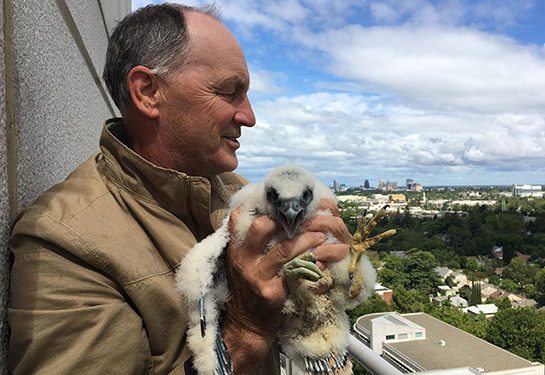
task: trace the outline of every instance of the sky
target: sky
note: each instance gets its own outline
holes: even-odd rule
[[[222,10],[222,20],[238,40],[245,54],[251,78],[249,96],[257,121],[255,128],[242,128],[241,147],[238,151],[239,165],[236,171],[253,182],[261,180],[274,167],[290,163],[298,164],[308,169],[330,187],[335,180],[348,186],[360,186],[367,179],[373,187],[381,180],[396,182],[403,187],[407,178],[426,186],[545,184],[545,8],[545,0],[444,0],[440,1],[424,0],[216,0],[215,4]],[[132,0],[133,9],[162,1]],[[187,5],[205,4],[203,1],[182,1]]]

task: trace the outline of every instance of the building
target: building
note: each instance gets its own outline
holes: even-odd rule
[[[545,375],[545,365],[538,363],[533,363],[513,354],[424,313],[400,314],[396,312],[368,314],[360,317],[354,326],[355,336],[390,363],[404,373],[425,372],[434,374],[453,373],[476,373],[492,375],[513,375],[517,374],[532,375]]]
[[[364,187],[365,189],[369,189],[370,188],[370,184],[368,180],[366,179],[364,183]]]
[[[392,182],[391,181],[387,181],[386,186],[386,190],[391,191],[397,191],[398,187],[398,183],[396,181]]]
[[[389,197],[388,195],[378,194],[372,194],[371,199],[375,202],[383,203],[387,203],[389,201]]]
[[[460,296],[456,295],[450,296],[445,295],[441,296],[437,296],[432,298],[432,302],[442,305],[445,301],[449,301],[451,305],[457,307],[461,308],[465,308],[468,307],[468,301]]]
[[[390,289],[381,285],[381,284],[376,283],[375,285],[375,289],[374,291],[378,294],[385,300],[388,305],[391,305],[391,302],[393,291]]]
[[[464,310],[474,319],[481,313],[483,313],[487,319],[492,319],[497,312],[498,310],[497,306],[494,304],[479,304],[472,306],[468,307]]]
[[[421,184],[417,183],[416,183],[411,179],[407,179],[406,182],[406,190],[411,191],[421,191],[423,190],[423,186]]]
[[[543,197],[543,195],[542,186],[538,185],[528,185],[524,184],[526,185],[513,185],[512,196],[514,197],[518,196],[525,197]]]
[[[403,194],[393,194],[391,195],[390,196],[390,200],[394,202],[406,202],[406,196]]]
[[[0,279],[0,374],[8,374],[7,358],[9,337],[9,328],[6,320],[9,295],[10,254],[8,245],[10,222],[20,210],[30,205],[44,190],[61,181],[79,164],[99,150],[98,141],[105,119],[119,116],[119,112],[108,94],[101,77],[109,35],[114,27],[131,9],[131,0],[68,1],[64,0],[49,1],[37,0],[10,0],[0,3],[0,48],[2,55],[0,64]]]

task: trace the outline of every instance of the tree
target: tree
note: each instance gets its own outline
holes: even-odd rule
[[[482,338],[486,337],[489,322],[482,313],[474,320],[470,315],[464,312],[459,308],[450,304],[450,302],[444,302],[442,306],[438,307],[435,305],[428,306],[428,310],[426,312],[430,315],[442,321],[476,336]]]
[[[396,255],[388,255],[384,260],[385,262],[383,267],[378,273],[379,280],[381,284],[387,287],[392,289],[398,285],[406,285],[408,282],[408,276],[405,272],[405,259]]]
[[[426,295],[437,288],[441,283],[441,280],[439,275],[435,269],[438,266],[432,253],[418,250],[416,251],[412,251],[407,255],[405,271],[408,278],[408,285],[405,286],[409,289],[416,289],[422,294]]]
[[[501,287],[502,288],[510,292],[516,292],[518,289],[518,284],[513,281],[513,280],[507,278],[503,280],[500,285]]]
[[[544,268],[540,270],[537,274],[535,278],[536,294],[537,301],[542,305],[545,305],[545,266]]]
[[[500,280],[499,276],[495,275],[490,275],[492,276],[489,276],[488,280],[490,284],[497,286],[499,285],[501,280]]]
[[[350,233],[354,233],[356,231],[357,225],[357,216],[353,209],[349,208],[344,210],[340,213],[340,217],[344,222],[348,229]]]
[[[419,312],[423,311],[424,307],[421,294],[417,290],[413,289],[407,290],[403,285],[399,285],[393,290],[391,303],[394,310],[403,313],[408,313]]]
[[[509,309],[500,309],[490,324],[486,337],[486,340],[515,354],[532,361],[536,361],[545,362],[545,314],[541,313],[534,307],[521,307]]]
[[[352,309],[347,311],[351,327],[353,326],[357,319],[361,316],[368,314],[380,312],[386,312],[394,310],[379,294],[373,293],[369,298],[356,307]]]
[[[481,284],[479,283],[473,283],[471,288],[469,304],[472,305],[482,304],[481,289]]]
[[[496,299],[494,302],[494,303],[498,308],[499,310],[504,309],[508,309],[512,308],[512,304],[510,299],[507,296],[501,299]]]
[[[536,268],[530,265],[526,265],[523,260],[519,257],[514,257],[510,262],[508,268],[503,271],[503,275],[507,278],[511,279],[521,287],[525,284],[533,284],[534,278],[537,272]]]

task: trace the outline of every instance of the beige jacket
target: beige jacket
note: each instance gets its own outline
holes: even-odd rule
[[[185,344],[186,315],[180,296],[174,289],[174,273],[186,251],[219,226],[225,213],[227,196],[247,182],[235,173],[227,173],[213,179],[191,177],[169,170],[158,168],[140,157],[124,145],[124,126],[118,119],[108,121],[101,135],[101,151],[82,164],[63,182],[53,187],[39,197],[34,204],[19,214],[15,221],[11,241],[14,262],[11,278],[11,306],[9,310],[9,322],[12,332],[9,357],[11,371],[16,374],[184,374],[184,363],[190,357]],[[279,374],[278,350],[271,350],[257,374]]]

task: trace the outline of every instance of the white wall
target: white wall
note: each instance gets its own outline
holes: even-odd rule
[[[9,252],[8,248],[9,220],[19,211],[32,203],[37,196],[52,185],[64,179],[69,172],[98,149],[98,139],[104,120],[119,115],[101,79],[108,36],[112,28],[131,8],[131,0],[4,0],[0,6],[0,45],[3,55],[0,63],[0,374],[7,374],[6,360],[9,331],[6,322],[6,313],[9,294]]]

